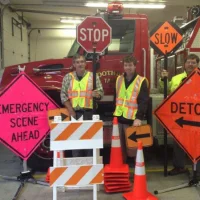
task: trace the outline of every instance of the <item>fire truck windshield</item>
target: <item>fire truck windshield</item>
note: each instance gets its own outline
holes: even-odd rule
[[[119,53],[119,54],[124,53],[132,53],[134,48],[135,34],[135,20],[131,19],[109,19],[108,22],[112,29],[112,43],[109,45],[108,50],[108,54]]]
[[[67,57],[72,57],[77,53],[80,46],[77,42],[76,40],[75,40],[69,52]]]

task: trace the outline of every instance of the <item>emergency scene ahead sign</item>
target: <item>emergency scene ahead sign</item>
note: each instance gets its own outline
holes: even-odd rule
[[[150,34],[151,35],[150,39],[150,43],[152,47],[158,53],[162,55],[163,54],[168,54],[177,49],[181,46],[182,40],[182,35],[181,30],[176,24],[166,21],[168,22],[163,23],[160,24],[153,29]]]
[[[162,124],[165,128],[175,139],[179,144],[185,151],[194,163],[200,160],[200,101],[200,92],[198,87],[200,80],[200,70],[198,68],[182,83],[180,87],[176,90],[156,109],[154,113],[157,118]]]
[[[22,159],[26,160],[30,157],[32,153],[37,147],[49,132],[48,117],[47,117],[49,109],[54,109],[58,107],[56,103],[48,96],[46,95],[44,91],[35,84],[25,73],[21,72],[5,89],[0,95],[0,123],[1,129],[0,140],[9,148],[16,154],[22,158]]]

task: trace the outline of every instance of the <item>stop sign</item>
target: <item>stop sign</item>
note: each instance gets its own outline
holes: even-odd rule
[[[103,18],[99,17],[89,16],[90,17],[86,17],[84,21],[79,25],[77,27],[77,41],[88,53],[92,53],[94,52],[94,48],[96,49],[96,53],[100,53],[104,51],[110,43],[111,41],[112,32],[111,28],[106,22]]]

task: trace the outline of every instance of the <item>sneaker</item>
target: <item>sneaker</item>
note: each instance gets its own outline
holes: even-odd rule
[[[186,168],[178,168],[176,167],[174,168],[168,172],[168,175],[171,176],[178,175],[179,174],[188,173],[188,169]]]

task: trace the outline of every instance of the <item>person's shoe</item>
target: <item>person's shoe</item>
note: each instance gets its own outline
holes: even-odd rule
[[[176,167],[174,168],[168,172],[168,175],[171,176],[178,175],[179,174],[188,173],[188,169],[186,168],[178,168]]]

